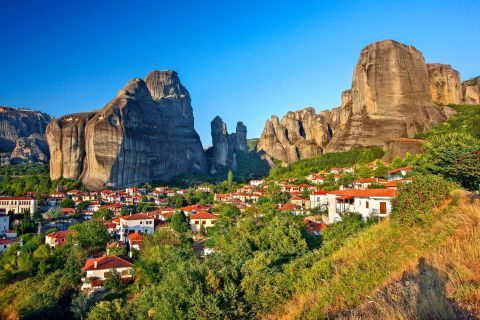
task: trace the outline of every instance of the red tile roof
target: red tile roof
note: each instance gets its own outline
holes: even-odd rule
[[[138,220],[153,219],[153,217],[151,217],[145,214],[141,213],[136,213],[138,214],[134,214],[127,216],[120,217],[120,219],[129,220]]]
[[[83,270],[85,271],[92,270],[100,270],[116,268],[123,268],[132,266],[131,260],[125,257],[109,256],[105,256],[103,257],[90,259],[86,260]],[[94,268],[95,264],[95,260],[97,263],[97,268]]]
[[[371,177],[369,178],[360,179],[355,181],[353,182],[355,183],[387,183],[388,181],[384,179]]]
[[[343,190],[339,190],[329,191],[328,194],[333,194],[339,196],[364,197],[394,197],[396,194],[396,190],[392,189],[368,189],[364,190],[352,189],[345,189]]]
[[[284,204],[280,207],[280,211],[284,212],[296,210],[299,206],[295,204],[287,203],[288,204]]]
[[[326,191],[322,190],[317,190],[319,191],[315,191],[314,190],[313,195],[326,195],[327,193]]]
[[[70,234],[73,232],[69,230],[65,230],[63,231],[59,231],[50,233],[45,236],[56,239],[66,238],[68,234]]]
[[[0,240],[0,245],[7,245],[15,243],[19,242],[18,241],[17,239],[2,239],[4,240]]]
[[[389,173],[390,174],[402,171],[411,171],[413,170],[409,167],[405,167],[401,168],[393,169],[387,172]]]
[[[196,220],[200,219],[205,220],[217,220],[218,218],[214,215],[205,211],[197,211],[196,213],[191,215],[190,219],[192,220]]]

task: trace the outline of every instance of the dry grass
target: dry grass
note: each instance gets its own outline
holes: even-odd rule
[[[465,319],[480,317],[476,310],[480,309],[480,204],[467,204],[465,194],[452,194],[451,206],[444,206],[435,211],[431,222],[422,228],[418,227],[409,229],[395,228],[385,221],[367,230],[348,242],[333,256],[335,269],[332,277],[317,285],[316,289],[303,293],[290,301],[274,314],[270,315],[269,319],[293,319],[298,318],[309,319],[332,318],[367,319],[450,319],[454,318]]]

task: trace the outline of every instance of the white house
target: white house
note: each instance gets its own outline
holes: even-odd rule
[[[254,187],[258,187],[264,184],[265,182],[265,180],[251,180],[250,183],[250,185]]]
[[[2,253],[7,250],[10,246],[16,243],[20,243],[18,244],[22,245],[22,243],[20,239],[0,239],[0,253]]]
[[[328,205],[327,198],[327,194],[328,193],[323,190],[317,190],[319,191],[314,191],[310,196],[310,205],[312,209],[315,208],[319,208],[323,210],[327,208],[327,203]]]
[[[365,190],[349,189],[329,191],[327,196],[328,206],[328,211],[329,223],[341,221],[343,214],[347,212],[355,212],[361,214],[364,219],[372,216],[385,217],[391,213],[392,204],[391,203],[393,198],[396,194],[396,189],[369,189]]]
[[[215,223],[217,219],[218,218],[214,215],[205,211],[198,211],[190,216],[190,226],[192,231],[195,232],[200,232],[202,225],[204,229],[214,226]]]
[[[19,214],[27,212],[31,214],[35,213],[37,210],[37,200],[33,198],[27,197],[0,197],[0,211],[4,211],[5,213],[12,212],[16,214]]]
[[[4,235],[5,233],[9,228],[9,217],[7,214],[1,213],[0,214],[0,235]]]
[[[117,272],[124,281],[130,281],[133,276],[133,265],[131,260],[125,257],[109,256],[102,256],[104,257],[90,259],[86,260],[83,270],[86,272],[86,276],[82,280],[81,290],[88,291],[95,291],[103,288],[104,283],[107,278],[111,276],[112,272]]]
[[[142,213],[138,213],[127,216],[120,217],[119,231],[120,237],[120,241],[128,242],[128,235],[135,232],[142,233],[152,234],[154,231],[154,217]]]
[[[384,179],[372,177],[368,178],[366,178],[357,180],[353,182],[353,187],[356,189],[367,189],[372,185],[376,184],[378,185],[382,184],[385,185],[388,181]]]
[[[387,177],[389,181],[396,180],[400,180],[406,177],[407,173],[412,172],[412,170],[410,167],[405,167],[401,168],[395,169],[388,171]]]
[[[45,244],[53,248],[64,245],[67,241],[68,234],[72,234],[70,230],[65,230],[63,231],[53,232],[46,235],[45,240]]]

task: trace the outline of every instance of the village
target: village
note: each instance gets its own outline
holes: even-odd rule
[[[112,238],[101,255],[89,257],[84,263],[81,290],[88,293],[102,291],[106,280],[113,272],[118,273],[123,281],[128,283],[133,280],[133,263],[137,252],[142,249],[142,239],[156,230],[170,227],[171,218],[177,211],[182,214],[193,235],[194,245],[199,258],[216,251],[212,248],[204,245],[209,233],[209,229],[215,226],[219,213],[216,208],[222,205],[234,206],[242,212],[248,208],[262,203],[268,195],[279,212],[293,215],[303,218],[306,229],[313,236],[319,236],[330,224],[341,221],[345,213],[358,213],[364,219],[388,217],[392,209],[392,200],[395,196],[399,185],[412,182],[410,166],[390,170],[384,178],[370,177],[355,180],[345,185],[337,183],[344,177],[355,177],[355,167],[336,168],[308,175],[305,179],[284,179],[279,181],[253,180],[239,186],[234,192],[222,193],[215,193],[210,185],[202,185],[188,189],[173,188],[166,186],[156,187],[151,189],[134,187],[118,190],[107,189],[98,191],[65,190],[46,195],[27,194],[23,197],[0,197],[0,252],[5,252],[12,244],[23,244],[13,227],[22,222],[18,219],[10,220],[20,214],[29,214],[37,217],[37,234],[45,234],[44,243],[52,248],[65,245],[69,240],[73,233],[69,226],[91,220],[100,220]],[[206,195],[203,201],[196,199],[185,205],[185,195],[193,192]],[[120,248],[128,254],[119,256],[108,254],[116,248]],[[339,186],[332,190],[326,190],[327,185]],[[376,170],[376,162],[371,162],[370,169]],[[272,193],[276,193],[277,197],[272,197]]]

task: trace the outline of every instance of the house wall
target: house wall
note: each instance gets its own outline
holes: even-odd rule
[[[36,212],[37,210],[37,200],[34,199],[30,200],[11,200],[1,199],[0,197],[0,210],[5,212],[6,214],[10,211],[12,211],[17,214],[26,212],[30,212],[32,214]]]
[[[214,226],[216,220],[210,219],[192,219],[190,222],[190,226],[192,231],[195,232],[200,232],[200,229],[203,224],[204,229],[205,228],[206,228]]]
[[[6,232],[5,231],[9,229],[9,216],[7,215],[0,214],[0,235],[2,235]]]
[[[136,232],[150,234],[154,233],[154,219],[129,220],[120,219],[120,226],[119,230],[120,234],[120,241],[128,241],[128,234],[131,233]]]

